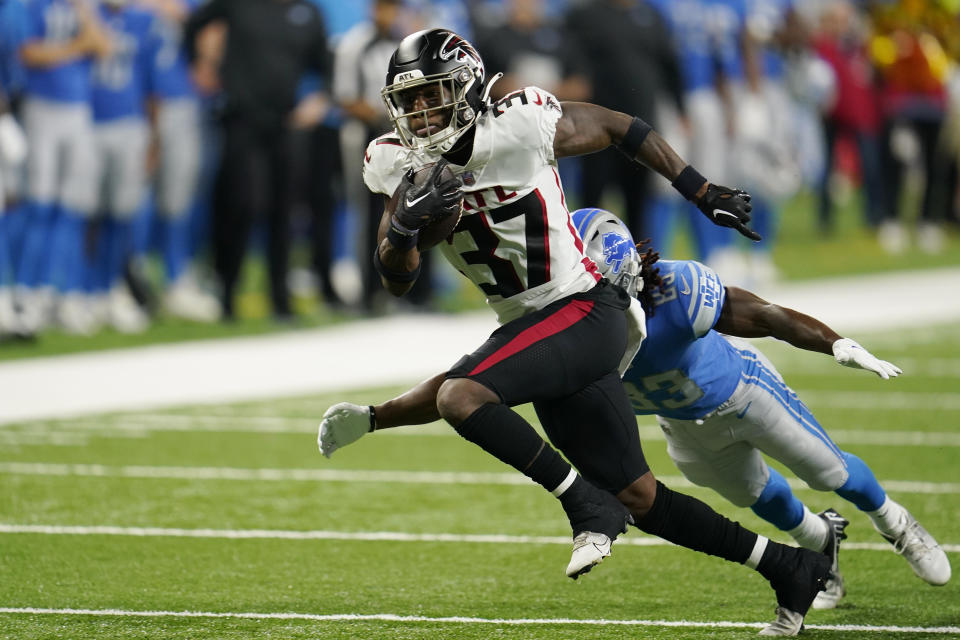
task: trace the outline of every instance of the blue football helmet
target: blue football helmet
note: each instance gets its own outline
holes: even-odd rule
[[[585,254],[596,263],[602,275],[613,283],[623,288],[632,296],[636,296],[643,288],[643,280],[640,276],[640,258],[633,238],[625,224],[615,214],[595,207],[575,210],[572,214],[574,224],[585,245]]]

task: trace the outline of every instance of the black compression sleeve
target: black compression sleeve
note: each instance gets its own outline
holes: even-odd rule
[[[650,125],[638,117],[634,117],[629,128],[621,141],[617,144],[617,148],[626,155],[629,159],[634,160],[642,144],[652,130]]]

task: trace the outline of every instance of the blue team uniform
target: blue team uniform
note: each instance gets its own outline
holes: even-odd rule
[[[669,455],[686,477],[698,485],[709,486],[738,506],[751,506],[757,514],[787,531],[798,524],[803,514],[802,504],[792,496],[784,478],[765,464],[760,450],[785,464],[814,489],[833,490],[865,511],[878,508],[886,497],[867,466],[855,456],[840,450],[772,365],[755,347],[728,339],[714,330],[725,301],[725,289],[714,271],[695,261],[658,261],[663,290],[654,293],[654,310],[647,318],[647,337],[622,380],[637,414],[656,414],[667,438]]]
[[[739,0],[732,2],[721,0],[650,0],[651,4],[661,12],[672,31],[676,45],[682,81],[686,92],[713,87],[718,66],[726,73],[732,73],[738,78],[740,74],[739,47],[737,41],[745,10]]]
[[[152,37],[155,45],[152,61],[152,91],[159,99],[173,99],[189,97],[195,97],[196,93],[190,78],[189,67],[183,42],[182,26],[161,16],[157,16],[153,23]],[[192,11],[196,6],[196,0],[190,0],[185,3]]]
[[[101,4],[101,19],[109,29],[114,46],[113,54],[95,65],[92,95],[93,116],[96,122],[110,121],[130,117],[142,117],[145,112],[145,100],[148,93],[153,55],[156,50],[157,43],[153,29],[153,14],[134,8],[125,8],[119,11],[113,11]]]
[[[656,414],[681,419],[696,419],[710,412],[730,397],[744,369],[753,373],[729,342],[713,331],[725,298],[725,292],[716,274],[704,265],[693,261],[658,261],[658,265],[665,287],[663,293],[655,294],[656,305],[654,314],[647,319],[648,336],[623,379],[637,414]]]
[[[87,103],[90,98],[90,85],[91,61],[90,57],[82,57],[49,68],[26,68],[25,90],[29,96],[55,102],[74,103]],[[25,41],[39,39],[49,43],[67,43],[76,37],[80,25],[73,5],[67,0],[31,0],[26,6],[26,22]]]

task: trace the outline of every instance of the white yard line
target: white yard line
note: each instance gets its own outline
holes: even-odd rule
[[[0,423],[124,410],[136,410],[201,403],[223,403],[412,382],[441,371],[478,345],[497,326],[491,311],[456,315],[401,314],[322,329],[297,331],[276,335],[169,344],[118,351],[50,357],[0,363]],[[960,296],[946,294],[960,289],[960,267],[779,285],[774,292],[764,292],[768,299],[818,317],[842,334],[909,327],[912,334],[923,334],[917,327],[960,322]],[[385,345],[389,345],[389,359],[384,356]]]
[[[453,472],[431,471],[304,469],[210,467],[188,467],[133,465],[117,466],[86,464],[0,462],[0,474],[25,475],[160,479],[195,480],[345,482],[364,482],[386,484],[483,485],[509,485],[534,486],[534,482],[525,476],[511,472]],[[932,494],[960,494],[960,483],[937,483],[891,480],[880,480],[884,488],[895,493]],[[679,476],[658,476],[662,481],[676,487],[693,487],[692,483]],[[808,489],[806,483],[790,478],[789,483],[796,490]]]
[[[415,533],[384,531],[365,532],[361,531],[232,529],[141,527],[19,524],[13,523],[0,523],[0,534],[73,535],[104,535],[108,536],[237,539],[308,540],[336,540],[366,542],[419,542],[529,545],[571,545],[570,536],[535,536],[492,534]],[[673,545],[665,540],[651,536],[622,536],[616,540],[616,546],[656,547]],[[883,542],[865,543],[843,542],[843,551],[854,550],[892,552],[891,544]],[[941,544],[941,548],[950,553],[960,553],[960,544]]]
[[[468,625],[527,626],[552,625],[653,627],[658,628],[731,628],[758,629],[766,626],[766,622],[709,621],[623,619],[531,618],[525,619],[465,617],[457,616],[438,616],[434,617],[385,613],[379,614],[317,614],[286,612],[209,612],[187,611],[139,611],[112,609],[37,608],[33,607],[0,607],[0,614],[157,618],[162,617],[185,618],[213,618],[275,620],[300,620],[318,622],[380,621],[384,622]],[[960,626],[922,627],[916,626],[868,625],[822,625],[805,623],[805,628],[826,631],[892,633],[955,634],[960,633]]]

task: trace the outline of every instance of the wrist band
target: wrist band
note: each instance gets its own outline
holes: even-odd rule
[[[626,155],[629,159],[634,160],[642,144],[652,130],[650,125],[638,117],[634,117],[627,131],[620,142],[616,145],[618,149]]]
[[[417,266],[412,272],[393,270],[382,263],[379,254],[379,248],[376,248],[373,255],[373,259],[375,268],[379,274],[389,281],[397,283],[407,283],[415,281],[419,276],[421,268],[421,262]]]
[[[695,200],[697,192],[703,186],[708,180],[695,169],[691,165],[687,165],[671,184],[686,200],[691,201]]]
[[[392,217],[391,223],[387,230],[386,237],[392,246],[401,251],[407,251],[416,246],[418,239],[418,230],[409,232]]]
[[[370,427],[368,432],[373,433],[376,429],[376,411],[373,405],[368,406],[370,417]]]

